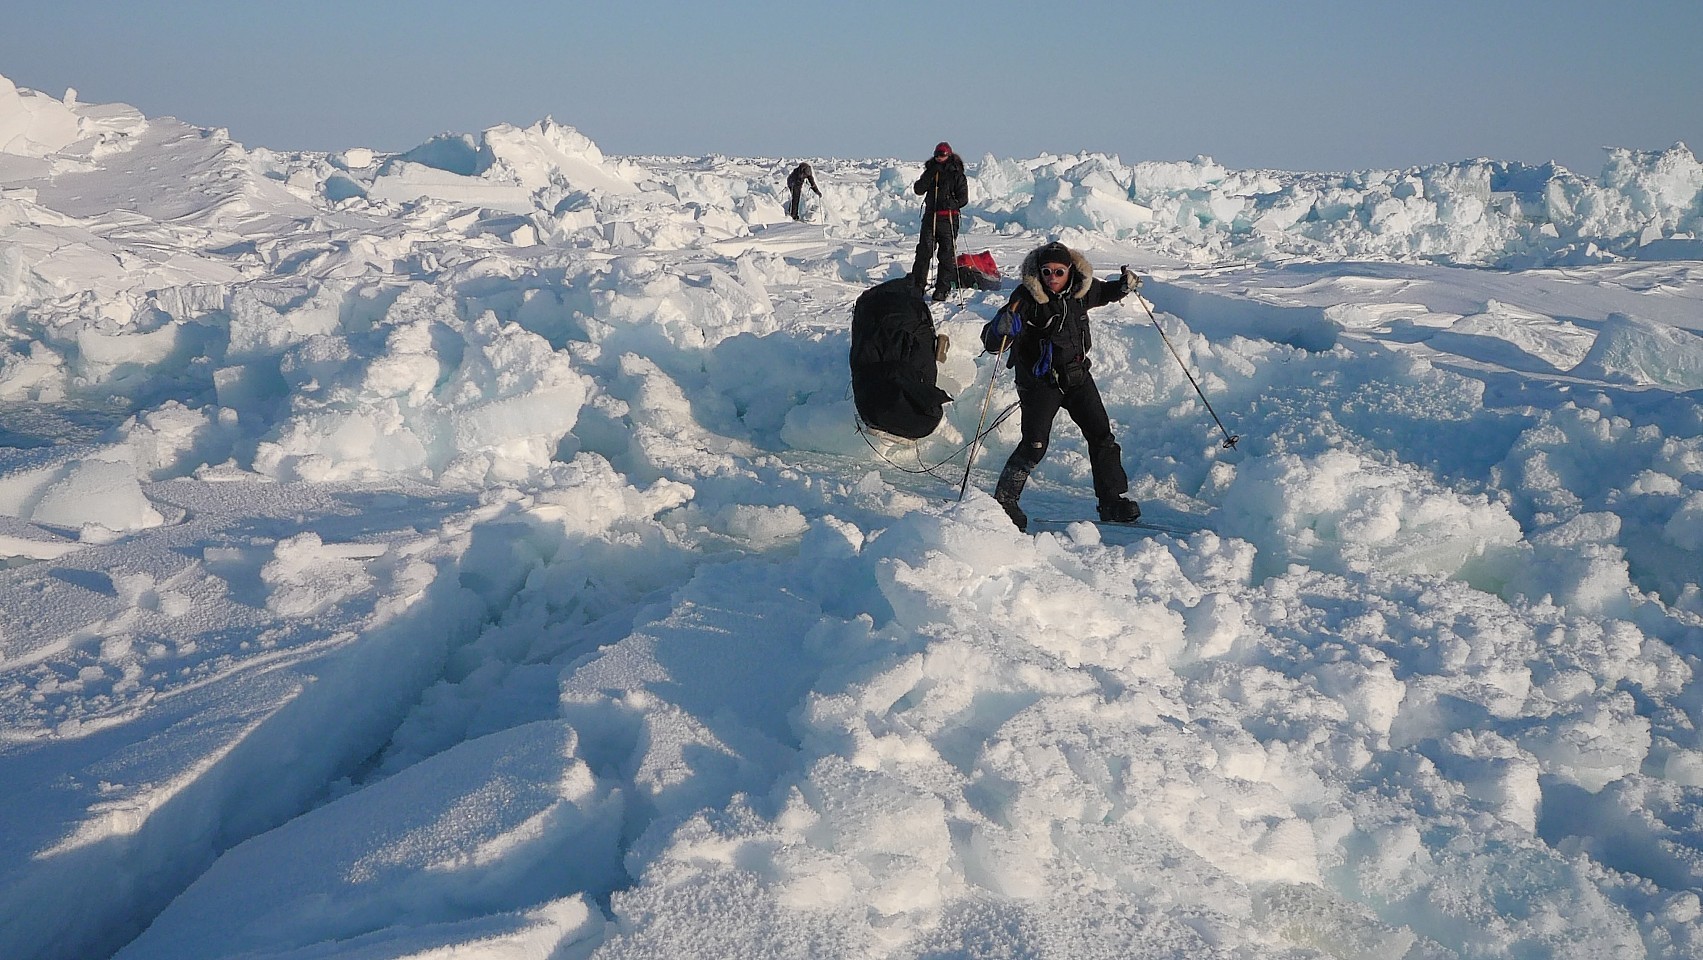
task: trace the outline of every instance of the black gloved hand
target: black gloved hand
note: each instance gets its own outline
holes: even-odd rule
[[[1121,270],[1120,283],[1121,293],[1126,296],[1135,291],[1141,286],[1141,280],[1131,269],[1128,265],[1124,265]]]
[[[986,323],[980,333],[985,352],[992,353],[1002,351],[1009,342],[1020,334],[1023,328],[1022,316],[1011,310],[1009,305],[1000,310],[993,319]]]

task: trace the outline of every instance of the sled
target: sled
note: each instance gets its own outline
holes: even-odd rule
[[[958,287],[985,290],[998,290],[1001,285],[1001,276],[990,251],[959,254],[956,259]]]

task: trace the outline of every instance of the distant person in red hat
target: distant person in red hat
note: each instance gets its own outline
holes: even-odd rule
[[[960,209],[967,204],[967,182],[964,163],[947,142],[941,141],[913,188],[915,193],[926,198],[916,257],[909,277],[920,290],[927,287],[930,259],[938,253],[938,268],[932,299],[936,302],[946,301],[956,279],[956,240],[959,229]]]

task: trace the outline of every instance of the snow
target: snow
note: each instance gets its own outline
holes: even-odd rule
[[[976,160],[962,246],[1011,267],[1052,237],[1146,276],[1145,296],[1095,311],[1095,369],[1145,513],[1175,532],[1091,525],[1085,448],[1065,418],[1024,502],[1044,532],[1020,535],[985,492],[1018,431],[1013,417],[991,431],[960,502],[965,446],[1014,399],[1009,379],[974,344],[1005,292],[964,291],[934,314],[952,342],[940,383],[955,398],[937,435],[913,447],[856,433],[845,362],[852,300],[909,267],[915,231],[914,162],[809,158],[825,193],[791,222],[783,180],[799,158],[613,157],[556,120],[439,137],[406,153],[279,154],[121,105],[54,97],[0,83],[0,783],[0,957],[883,957],[1693,957],[1703,952],[1703,701],[1694,677],[1703,635],[1703,261],[1703,166],[1683,143],[1653,154],[1612,149],[1599,176],[1490,160],[1335,174],[1228,169],[1210,159],[1131,164],[1096,154]],[[1226,448],[1178,358],[1238,443]]]

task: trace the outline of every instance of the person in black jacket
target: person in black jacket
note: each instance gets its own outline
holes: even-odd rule
[[[1139,504],[1127,498],[1128,480],[1102,397],[1089,371],[1091,336],[1087,310],[1121,300],[1141,284],[1127,265],[1115,281],[1096,280],[1085,256],[1055,241],[1030,252],[1022,264],[1020,285],[1008,302],[982,330],[983,347],[990,353],[1009,347],[1020,404],[1021,439],[999,476],[993,495],[1020,530],[1026,531],[1028,520],[1018,503],[1028,477],[1047,452],[1054,417],[1061,408],[1069,413],[1086,440],[1100,519],[1128,523],[1140,518]]]
[[[922,174],[913,186],[914,193],[926,198],[915,262],[910,275],[913,283],[920,289],[926,289],[929,271],[929,261],[938,251],[938,270],[932,299],[937,303],[946,300],[956,278],[956,240],[959,229],[960,211],[969,198],[964,163],[947,142],[941,141],[936,147],[933,157],[926,163]]]
[[[795,220],[802,220],[801,211],[801,197],[803,185],[809,184],[810,189],[819,197],[823,196],[814,178],[812,168],[808,162],[802,162],[788,175],[787,184],[791,194],[791,218]]]

